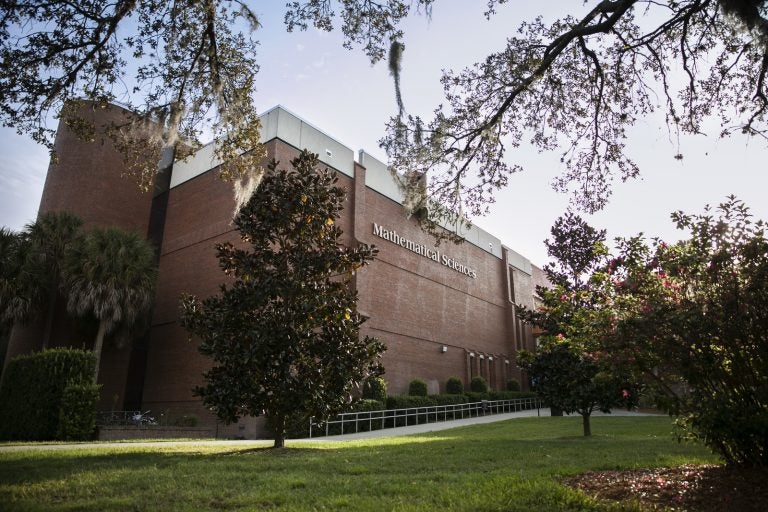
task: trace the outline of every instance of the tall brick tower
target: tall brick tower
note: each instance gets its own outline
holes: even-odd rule
[[[124,176],[125,168],[122,155],[116,150],[106,131],[112,126],[123,124],[134,114],[116,105],[102,106],[89,102],[84,102],[78,107],[77,116],[92,123],[95,129],[92,139],[82,140],[69,126],[66,118],[60,121],[55,141],[55,157],[50,163],[44,187],[38,215],[50,212],[69,212],[81,217],[85,230],[100,227],[114,226],[148,236],[154,195],[140,191],[134,179]],[[126,396],[126,387],[133,346],[118,347],[108,344],[103,352],[99,381],[103,386],[101,407],[123,406]],[[83,321],[68,319],[62,299],[56,305],[50,347],[67,346],[79,348],[91,348],[95,336],[95,326]],[[16,355],[41,350],[44,323],[37,318],[25,325],[15,325],[10,339],[6,362]],[[159,161],[159,154],[146,156]],[[40,316],[45,319],[46,311]]]

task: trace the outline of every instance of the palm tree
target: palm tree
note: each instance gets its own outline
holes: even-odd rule
[[[42,215],[34,222],[26,225],[22,232],[17,233],[5,228],[0,228],[0,321],[10,324],[17,322],[27,323],[38,313],[45,311],[45,322],[41,348],[46,348],[50,340],[56,302],[59,296],[61,264],[65,250],[77,235],[82,224],[81,218],[66,212],[50,212]]]
[[[157,274],[154,249],[149,242],[134,233],[115,228],[94,229],[71,245],[66,254],[62,271],[64,285],[67,295],[67,308],[70,313],[78,316],[93,315],[100,322],[93,349],[96,356],[95,382],[98,376],[101,353],[105,336],[119,326],[130,326],[142,315],[148,312],[151,306],[155,279]]]
[[[13,231],[5,227],[0,227],[0,324],[13,323],[17,315],[15,311],[18,305],[13,303],[18,296],[16,279],[19,273],[21,265],[21,254],[22,238],[21,234]]]
[[[0,227],[0,369],[4,368],[4,360],[7,349],[7,344],[11,328],[18,314],[19,305],[26,310],[26,301],[19,301],[19,294],[17,290],[17,277],[21,266],[22,240],[21,234],[4,227]]]
[[[61,284],[61,268],[66,250],[79,233],[83,222],[78,216],[67,212],[49,212],[42,215],[33,223],[27,225],[24,237],[27,241],[26,256],[19,279],[21,289],[26,291],[33,303],[34,310],[42,310],[43,300],[47,300],[42,349],[46,348],[50,341],[55,310]]]

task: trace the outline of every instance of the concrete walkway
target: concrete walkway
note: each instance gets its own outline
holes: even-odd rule
[[[291,445],[313,442],[330,443],[334,442],[400,436],[446,430],[471,425],[490,423],[525,417],[550,416],[550,409],[543,408],[538,411],[535,409],[516,412],[474,417],[435,423],[431,423],[327,437],[296,439],[288,440],[286,444]],[[36,443],[32,444],[0,446],[0,453],[4,453],[31,450],[55,450],[115,448],[133,449],[138,448],[191,447],[233,447],[246,448],[271,446],[273,442],[269,440],[206,440],[172,441],[155,440],[144,442],[122,442],[76,443],[72,444],[60,443],[50,444]],[[657,414],[617,410],[608,415],[597,411],[592,416],[653,416]]]

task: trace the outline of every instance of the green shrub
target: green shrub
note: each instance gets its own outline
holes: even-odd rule
[[[512,379],[507,382],[506,389],[508,391],[520,391],[521,389],[520,383],[516,379]]]
[[[358,412],[377,411],[387,409],[384,401],[375,400],[371,399],[363,399],[355,402],[352,405],[350,412]]]
[[[484,400],[489,400],[490,397],[489,393],[485,392],[486,393],[480,392],[469,391],[464,393],[467,398],[467,402],[478,402]]]
[[[489,389],[488,385],[484,378],[480,377],[481,376],[477,376],[472,379],[470,385],[470,391],[478,393],[488,393]]]
[[[181,427],[195,427],[199,424],[198,419],[195,415],[185,415],[175,418],[171,423],[172,426]]]
[[[488,393],[488,399],[495,400],[509,400],[513,399],[534,398],[538,395],[534,392],[510,391],[492,391]]]
[[[443,394],[439,395],[431,395],[427,397],[433,401],[433,405],[449,405],[462,404],[467,402],[467,397],[463,394]]]
[[[59,418],[58,438],[64,440],[75,440],[80,441],[92,439],[95,432],[96,403],[98,402],[101,386],[92,383],[68,384],[62,394]]]
[[[63,393],[69,384],[88,384],[92,382],[96,361],[93,353],[74,349],[52,349],[29,355],[19,356],[8,362],[0,389],[0,439],[11,440],[54,440],[59,432]],[[68,417],[65,422],[69,424],[72,419]]]
[[[422,380],[418,379],[415,379],[410,382],[409,386],[409,390],[408,394],[411,396],[419,396],[426,397],[428,392],[427,388],[427,384]]]
[[[403,395],[392,395],[387,397],[387,401],[386,403],[387,409],[399,409],[421,407],[425,407],[435,405],[434,401],[431,397],[425,396]]]
[[[446,383],[446,393],[456,395],[464,393],[464,386],[462,380],[458,377],[453,376],[448,379]]]
[[[381,402],[385,402],[387,397],[387,390],[386,383],[382,377],[374,377],[366,380],[363,386],[362,398]]]

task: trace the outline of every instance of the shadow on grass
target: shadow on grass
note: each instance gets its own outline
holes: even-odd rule
[[[503,509],[515,509],[503,501],[510,498],[509,482],[517,482],[517,492],[530,492],[520,482],[540,482],[530,489],[559,487],[555,479],[588,471],[716,461],[702,447],[672,442],[670,420],[608,418],[592,425],[599,434],[588,440],[579,435],[577,422],[531,419],[452,429],[447,437],[444,432],[336,443],[290,444],[285,448],[226,446],[172,449],[168,447],[154,449],[129,447],[0,453],[0,500],[5,510],[24,509],[45,510],[50,509],[117,510],[136,499],[168,504],[168,510],[191,510],[214,502],[224,507],[251,507],[256,501],[301,509],[307,508],[394,509],[406,503],[415,508],[454,508],[452,499],[466,510],[483,504],[476,489],[485,481],[495,482],[489,492]],[[100,503],[88,501],[99,495]]]

